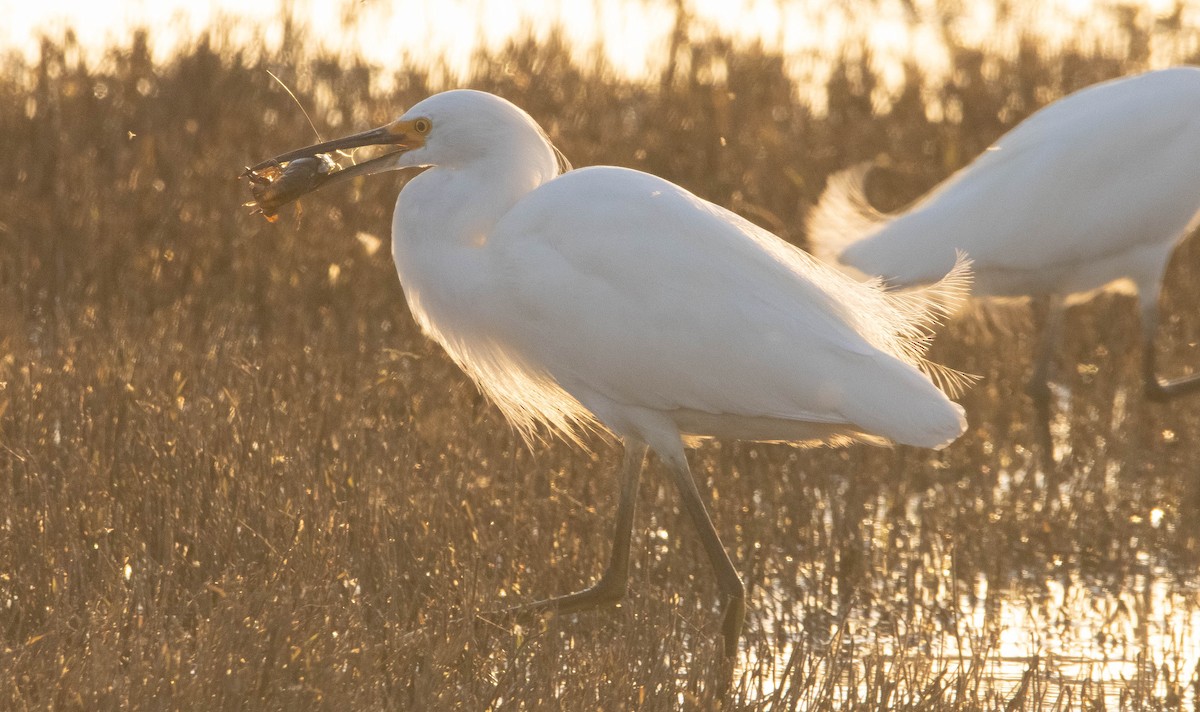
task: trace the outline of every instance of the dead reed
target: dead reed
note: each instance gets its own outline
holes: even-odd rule
[[[555,442],[531,452],[408,319],[385,245],[396,181],[385,178],[318,195],[273,226],[247,215],[240,166],[310,140],[308,123],[265,70],[285,76],[328,134],[378,124],[438,87],[426,71],[400,69],[394,92],[374,91],[371,68],[324,56],[219,54],[203,41],[156,66],[139,40],[88,67],[69,38],[46,41],[37,65],[9,60],[0,86],[0,328],[0,708],[105,710],[644,709],[1180,709],[1197,706],[1194,621],[1197,597],[1200,411],[1196,402],[1148,407],[1136,389],[1135,317],[1131,302],[1109,297],[1073,315],[1061,368],[1070,413],[1061,486],[1053,492],[1035,470],[1023,388],[1032,331],[1023,321],[959,320],[935,346],[938,360],[985,377],[964,399],[973,427],[942,455],[901,448],[805,451],[732,443],[706,445],[692,460],[718,525],[753,593],[744,656],[729,693],[717,692],[714,582],[664,479],[650,471],[640,500],[632,597],[616,611],[551,620],[527,630],[454,623],[470,613],[577,588],[602,568],[613,501],[613,445],[598,442],[591,458]],[[886,152],[894,167],[873,185],[882,206],[912,199],[1044,102],[1091,82],[1141,69],[1144,58],[1076,52],[1046,57],[1031,45],[1013,60],[962,52],[955,75],[933,96],[905,90],[886,110],[872,109],[870,69],[846,60],[830,82],[828,114],[803,106],[779,56],[716,42],[687,46],[688,62],[663,82],[625,83],[573,63],[561,43],[519,43],[478,61],[470,86],[500,93],[532,112],[576,165],[618,163],[661,174],[802,244],[801,217],[832,170]],[[1169,275],[1165,363],[1175,370],[1198,364],[1196,249],[1184,248]],[[1079,614],[1090,627],[1086,653],[1138,660],[1124,680],[1070,658]],[[1011,657],[1012,611],[1040,611],[1055,627],[1026,631],[1022,656]],[[1153,605],[1160,590],[1176,595],[1185,617],[1166,620]],[[926,104],[955,104],[957,119],[927,121]],[[722,82],[697,69],[714,61],[727,65]]]

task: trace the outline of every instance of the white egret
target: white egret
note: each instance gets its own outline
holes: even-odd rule
[[[560,156],[528,113],[487,92],[460,90],[433,95],[387,126],[281,155],[248,171],[259,204],[268,215],[301,194],[348,177],[410,167],[426,167],[398,195],[393,222],[393,256],[409,307],[420,326],[468,373],[518,430],[528,437],[542,427],[578,442],[587,430],[609,431],[625,445],[613,548],[608,567],[594,587],[533,604],[523,609],[573,611],[617,601],[626,594],[631,530],[639,479],[648,447],[666,463],[716,574],[725,605],[723,628],[726,653],[734,653],[744,617],[744,589],[697,492],[685,456],[685,442],[712,437],[811,444],[890,441],[928,447],[944,447],[965,429],[964,413],[930,378],[955,375],[922,359],[931,324],[964,292],[969,276],[965,262],[951,262],[937,287],[901,296],[845,277],[759,227],[658,177],[619,167],[595,167],[565,172]],[[340,171],[319,155],[376,143],[397,150]]]
[[[1159,401],[1200,390],[1200,373],[1168,381],[1156,376],[1154,340],[1163,273],[1174,248],[1200,222],[1200,68],[1176,67],[1102,83],[1079,91],[1036,112],[903,213],[892,217],[871,211],[863,193],[866,167],[857,166],[834,176],[808,218],[809,237],[817,255],[902,288],[931,282],[953,264],[958,250],[971,257],[975,281],[972,294],[982,297],[1037,297],[1047,299],[1048,310],[1029,390],[1038,413],[1040,438],[1049,453],[1049,366],[1060,335],[1064,309],[1106,289],[1137,294],[1141,316],[1144,390],[1150,399]]]

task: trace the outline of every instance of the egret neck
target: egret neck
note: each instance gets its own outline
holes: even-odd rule
[[[497,276],[488,267],[490,239],[496,224],[525,195],[559,175],[559,166],[554,149],[531,120],[526,124],[509,127],[500,140],[467,157],[436,164],[407,183],[397,199],[392,232],[393,257],[403,290],[413,312],[425,330],[446,332],[448,327],[465,315],[478,313],[479,300],[488,300],[489,280]],[[453,279],[431,280],[430,275],[454,275]],[[441,323],[440,329],[430,329],[430,321]]]

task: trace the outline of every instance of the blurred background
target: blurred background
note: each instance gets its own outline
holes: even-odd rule
[[[272,225],[250,214],[241,169],[284,150],[386,122],[433,91],[465,86],[499,93],[531,112],[575,166],[615,163],[659,174],[805,247],[803,218],[832,172],[867,158],[887,160],[868,187],[877,207],[894,210],[919,196],[1038,108],[1094,82],[1200,59],[1200,2],[1064,0],[531,2],[0,3],[0,474],[0,709],[680,709],[1200,709],[1199,401],[1148,404],[1141,396],[1134,302],[1109,295],[1072,310],[1056,366],[1056,468],[1041,467],[1024,389],[1039,313],[1021,304],[970,313],[945,325],[932,357],[983,378],[962,397],[971,428],[941,454],[903,448],[808,449],[712,442],[694,452],[692,468],[751,596],[745,644],[728,691],[721,684],[716,588],[688,521],[657,465],[643,479],[630,598],[616,610],[558,618],[523,628],[461,624],[462,617],[579,588],[602,570],[615,502],[616,445],[598,439],[588,455],[556,441],[528,449],[445,356],[420,335],[407,313],[389,256],[390,211],[403,177],[386,175],[312,195]],[[1200,365],[1200,255],[1186,242],[1168,270],[1159,348],[1164,373],[1188,373]]]

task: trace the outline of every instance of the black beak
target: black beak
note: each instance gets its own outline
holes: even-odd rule
[[[317,189],[358,176],[371,174],[394,168],[396,158],[405,151],[413,147],[405,134],[396,130],[395,123],[284,153],[248,168],[241,175],[249,180],[254,205],[269,220],[274,221],[280,208]],[[367,161],[343,168],[329,155],[334,152],[373,145],[392,145],[400,149]]]

